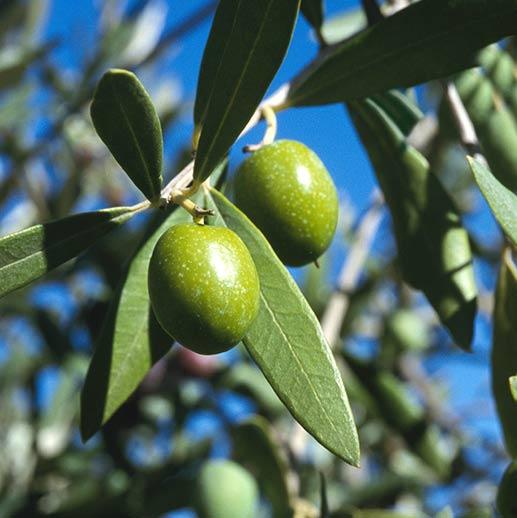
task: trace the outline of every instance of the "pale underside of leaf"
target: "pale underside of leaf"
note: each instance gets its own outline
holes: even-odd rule
[[[493,175],[489,169],[478,160],[468,156],[469,164],[475,179],[483,195],[487,201],[496,219],[499,223],[505,234],[515,247],[517,247],[517,195],[511,191],[505,186]]]
[[[72,216],[48,223],[34,226],[0,239],[0,296],[26,285],[56,267],[77,256],[105,234],[126,221],[134,214],[134,209],[127,207],[114,208]]]
[[[324,446],[347,462],[357,465],[359,460],[359,449],[357,433],[341,377],[329,347],[324,337],[318,322],[293,279],[279,260],[263,236],[246,217],[219,193],[213,190],[208,194],[209,202],[217,211],[216,224],[227,226],[236,232],[248,247],[256,264],[261,284],[261,303],[258,317],[243,340],[248,350],[261,369],[275,391],[299,423]]]

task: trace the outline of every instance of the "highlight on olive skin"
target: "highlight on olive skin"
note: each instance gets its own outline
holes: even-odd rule
[[[338,219],[339,210],[338,195],[330,175],[324,165],[315,153],[299,141],[280,140],[271,144],[263,146],[246,159],[237,171],[235,179],[235,200],[238,207],[245,212],[266,237],[283,263],[290,266],[301,266],[313,262],[325,252],[333,239]]]
[[[253,260],[248,250],[237,234],[226,228],[207,226],[187,223],[174,226],[165,232],[157,243],[150,261],[148,276],[149,294],[153,310],[160,324],[167,333],[185,347],[202,354],[217,354],[232,348],[241,340],[257,315],[259,306],[259,280]]]

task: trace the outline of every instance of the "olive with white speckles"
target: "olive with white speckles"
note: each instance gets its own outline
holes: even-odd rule
[[[264,234],[283,263],[292,266],[300,266],[315,261],[329,246],[335,233],[339,209],[337,192],[329,173],[317,155],[302,143],[288,140],[280,140],[262,147],[245,160],[236,173],[235,184],[235,202],[250,218]]]
[[[164,330],[185,347],[202,354],[216,354],[228,350],[241,340],[257,315],[259,306],[259,280],[253,260],[246,246],[234,232],[226,228],[191,224],[180,224],[171,228],[164,233],[157,243],[150,261],[148,276],[149,293],[153,311]]]

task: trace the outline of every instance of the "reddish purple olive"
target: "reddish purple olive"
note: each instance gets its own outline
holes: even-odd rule
[[[300,266],[315,261],[329,247],[335,232],[339,211],[338,196],[330,174],[316,154],[302,143],[288,140],[281,140],[262,147],[245,160],[236,173],[235,184],[235,198],[237,206],[244,211],[266,237],[279,257],[285,265]]]
[[[226,228],[191,224],[180,224],[171,228],[164,233],[157,243],[150,261],[148,276],[149,295],[154,313],[163,329],[182,345],[200,354],[215,354],[223,352],[236,345],[243,337],[258,313],[260,292],[258,275],[252,258],[246,246],[234,232]]]

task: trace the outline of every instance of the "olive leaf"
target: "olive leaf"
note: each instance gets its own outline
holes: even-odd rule
[[[514,33],[517,22],[517,6],[514,0],[420,0],[342,43],[329,48],[321,59],[316,60],[290,87],[286,106],[297,106],[335,103],[357,99],[397,87],[407,87],[444,77],[475,64],[475,51],[489,44]]]
[[[299,0],[257,0],[250,2],[239,0],[222,0],[219,4],[209,38],[202,64],[196,97],[197,115],[194,146],[198,139],[197,134],[201,131],[194,168],[194,181],[199,184],[204,181],[231,146],[255,111],[271,82],[284,57],[290,42],[299,7]],[[226,15],[233,10],[233,16]]]
[[[94,352],[81,395],[81,433],[84,441],[89,439],[113,414],[135,390],[153,364],[168,352],[173,340],[162,331],[153,314],[150,305],[147,282],[147,272],[151,256],[157,241],[165,230],[178,223],[187,221],[191,218],[186,211],[176,209],[143,243],[129,264],[124,278],[117,293],[113,298]]]
[[[106,233],[121,225],[129,219],[136,213],[136,209],[131,207],[117,207],[98,211],[80,214],[53,221],[45,224],[40,224],[4,237],[0,239],[0,297],[28,284],[53,269],[80,254]]]
[[[493,321],[494,322],[491,361],[492,379],[492,388],[499,417],[502,427],[508,452],[513,458],[517,459],[517,407],[510,391],[508,381],[517,371],[517,324],[516,320],[517,310],[517,267],[512,257],[512,252],[508,248],[503,255],[496,291]]]
[[[223,61],[221,58],[224,54],[230,41],[228,37],[222,37],[223,34],[227,36],[232,33],[234,26],[237,22],[237,8],[238,2],[232,1],[220,1],[215,13],[210,32],[205,47],[200,67],[193,114],[194,118],[195,134],[201,131],[201,127],[212,95],[214,84],[219,70]],[[197,148],[197,141],[193,145]]]
[[[117,161],[134,183],[149,200],[154,201],[159,198],[162,183],[163,141],[161,126],[158,115],[150,97],[136,76],[127,70],[111,69],[103,75],[96,89],[90,110],[93,123],[98,134]]]
[[[212,189],[207,194],[207,203],[217,214],[215,224],[227,226],[239,235],[250,251],[258,271],[261,287],[260,313],[243,340],[245,346],[277,394],[298,422],[325,447],[348,463],[359,465],[359,446],[356,428],[342,381],[334,359],[317,320],[295,282],[275,254],[266,239],[247,217],[234,206],[220,193]]]
[[[517,195],[512,192],[496,179],[488,168],[479,161],[471,157],[467,157],[471,169],[475,179],[483,195],[487,201],[496,219],[511,242],[517,247]]]
[[[408,136],[416,125],[424,116],[420,109],[408,96],[397,90],[390,90],[390,91],[372,96],[372,100],[378,104],[380,108],[384,111],[397,126],[404,135]]]
[[[468,236],[461,223],[460,217],[451,199],[437,178],[432,172],[427,161],[418,151],[407,144],[403,134],[376,103],[370,100],[352,103],[350,113],[371,160],[392,216],[401,269],[405,280],[415,288],[422,290],[458,345],[468,350],[472,341],[477,292],[472,265],[472,256]]]
[[[242,423],[232,430],[233,445],[235,458],[249,468],[262,485],[261,489],[271,504],[273,518],[284,518],[292,515],[290,504],[290,492],[287,484],[288,468],[286,460],[282,457],[279,445],[275,443],[270,426],[267,420],[260,416],[256,416]]]

